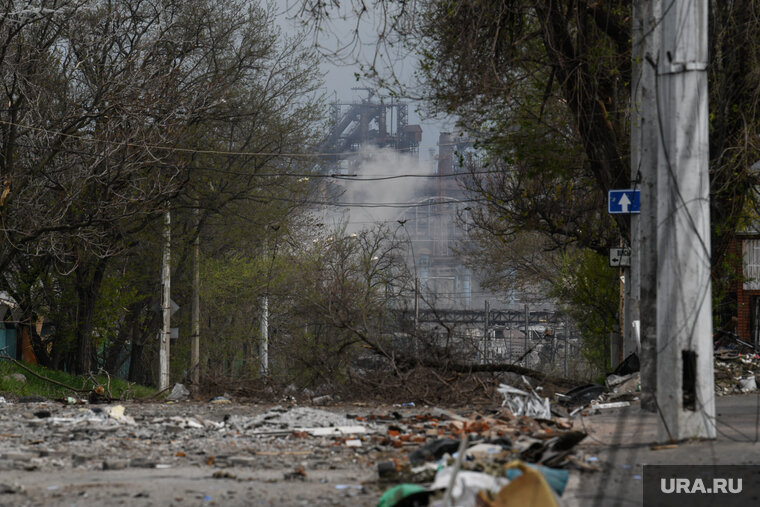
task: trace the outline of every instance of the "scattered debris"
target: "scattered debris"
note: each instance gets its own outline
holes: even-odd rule
[[[527,472],[512,463],[516,460],[539,473],[558,496],[563,492],[569,470],[597,470],[580,455],[576,455],[576,446],[587,434],[573,430],[572,419],[552,415],[548,402],[526,380],[524,389],[504,385],[505,406],[479,410],[450,410],[420,406],[380,410],[369,404],[353,406],[348,414],[315,407],[283,405],[264,409],[251,405],[249,409],[201,404],[117,404],[106,406],[49,404],[41,406],[0,409],[0,435],[17,435],[0,440],[0,464],[19,471],[30,465],[47,472],[69,467],[113,475],[111,471],[132,468],[160,470],[192,466],[206,469],[205,477],[243,481],[251,480],[237,477],[241,470],[277,470],[273,477],[256,480],[322,482],[322,471],[339,467],[371,467],[377,474],[378,482],[358,484],[359,478],[349,474],[338,484],[329,485],[331,495],[377,494],[388,487],[379,504],[390,506],[408,498],[420,505],[437,505],[447,494],[455,505],[474,505],[480,492],[488,492],[480,504],[497,506],[502,490]],[[113,452],[115,442],[119,447],[118,454]]]
[[[745,393],[752,392],[757,390],[756,376],[752,375],[746,378],[742,378],[738,379],[741,392]]]
[[[551,412],[548,398],[543,398],[538,395],[523,375],[522,380],[529,387],[530,393],[501,383],[497,390],[504,398],[502,407],[506,406],[515,416],[524,416],[551,419]]]
[[[172,401],[179,401],[188,399],[190,395],[190,391],[181,383],[176,383],[173,388],[170,394],[167,396],[167,400]]]
[[[312,403],[315,405],[325,405],[328,403],[333,401],[333,397],[329,395],[322,395],[324,396],[319,396],[312,399]]]
[[[667,444],[665,445],[659,445],[651,446],[650,449],[655,451],[659,450],[674,449],[678,447],[678,444]]]
[[[612,375],[621,376],[626,376],[640,371],[640,362],[638,357],[635,351],[625,358],[616,368],[612,373]]]
[[[612,409],[629,407],[631,402],[625,401],[622,402],[600,403],[592,404],[590,408],[594,411],[599,411]]]
[[[0,494],[20,494],[25,492],[25,488],[21,485],[14,483],[10,484],[8,483],[0,483]]]
[[[563,394],[555,393],[555,398],[560,404],[569,408],[575,408],[582,407],[589,404],[591,401],[596,399],[605,392],[605,387],[597,384],[588,384],[570,390]]]
[[[719,395],[746,393],[757,391],[756,372],[760,371],[760,355],[754,353],[744,354],[735,350],[717,350],[714,355],[715,359],[714,364],[715,392]]]
[[[410,463],[417,464],[432,460],[439,460],[446,454],[453,454],[458,449],[460,442],[452,439],[438,439],[427,444],[412,452],[409,456]]]

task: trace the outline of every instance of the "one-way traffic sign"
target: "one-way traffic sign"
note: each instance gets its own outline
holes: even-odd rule
[[[609,190],[608,199],[608,213],[613,214],[623,214],[640,213],[640,191],[631,189],[621,189],[619,190]]]

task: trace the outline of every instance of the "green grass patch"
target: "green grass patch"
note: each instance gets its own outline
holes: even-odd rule
[[[37,377],[10,361],[0,358],[0,395],[6,396],[42,396],[49,399],[59,399],[71,396],[82,398],[87,398],[87,393],[75,393],[68,389]],[[27,368],[42,376],[76,389],[92,390],[96,385],[101,385],[109,392],[109,378],[104,375],[95,376],[94,380],[88,376],[77,376],[61,371],[49,369],[39,365],[23,363]],[[157,392],[155,389],[132,383],[125,380],[111,377],[110,382],[110,392],[113,399],[135,399],[146,398],[153,395]],[[11,376],[15,373],[22,373],[26,378],[26,382],[20,382]]]

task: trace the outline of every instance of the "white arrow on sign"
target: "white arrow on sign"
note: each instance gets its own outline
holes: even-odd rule
[[[621,208],[623,213],[628,213],[629,207],[631,203],[631,201],[628,197],[626,193],[624,193],[620,199],[619,204]]]

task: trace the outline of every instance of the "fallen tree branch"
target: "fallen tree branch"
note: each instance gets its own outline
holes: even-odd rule
[[[3,350],[0,355],[0,359],[4,359],[13,362],[17,366],[36,377],[40,379],[50,383],[77,393],[87,393],[91,391],[90,389],[77,389],[58,381],[49,378],[35,372],[29,368],[19,361],[11,357]]]
[[[535,370],[510,363],[484,364],[471,364],[449,363],[429,361],[423,361],[423,366],[436,369],[446,369],[462,373],[508,372],[528,376],[542,382],[550,382],[559,386],[576,387],[578,383],[563,377],[559,377]]]

